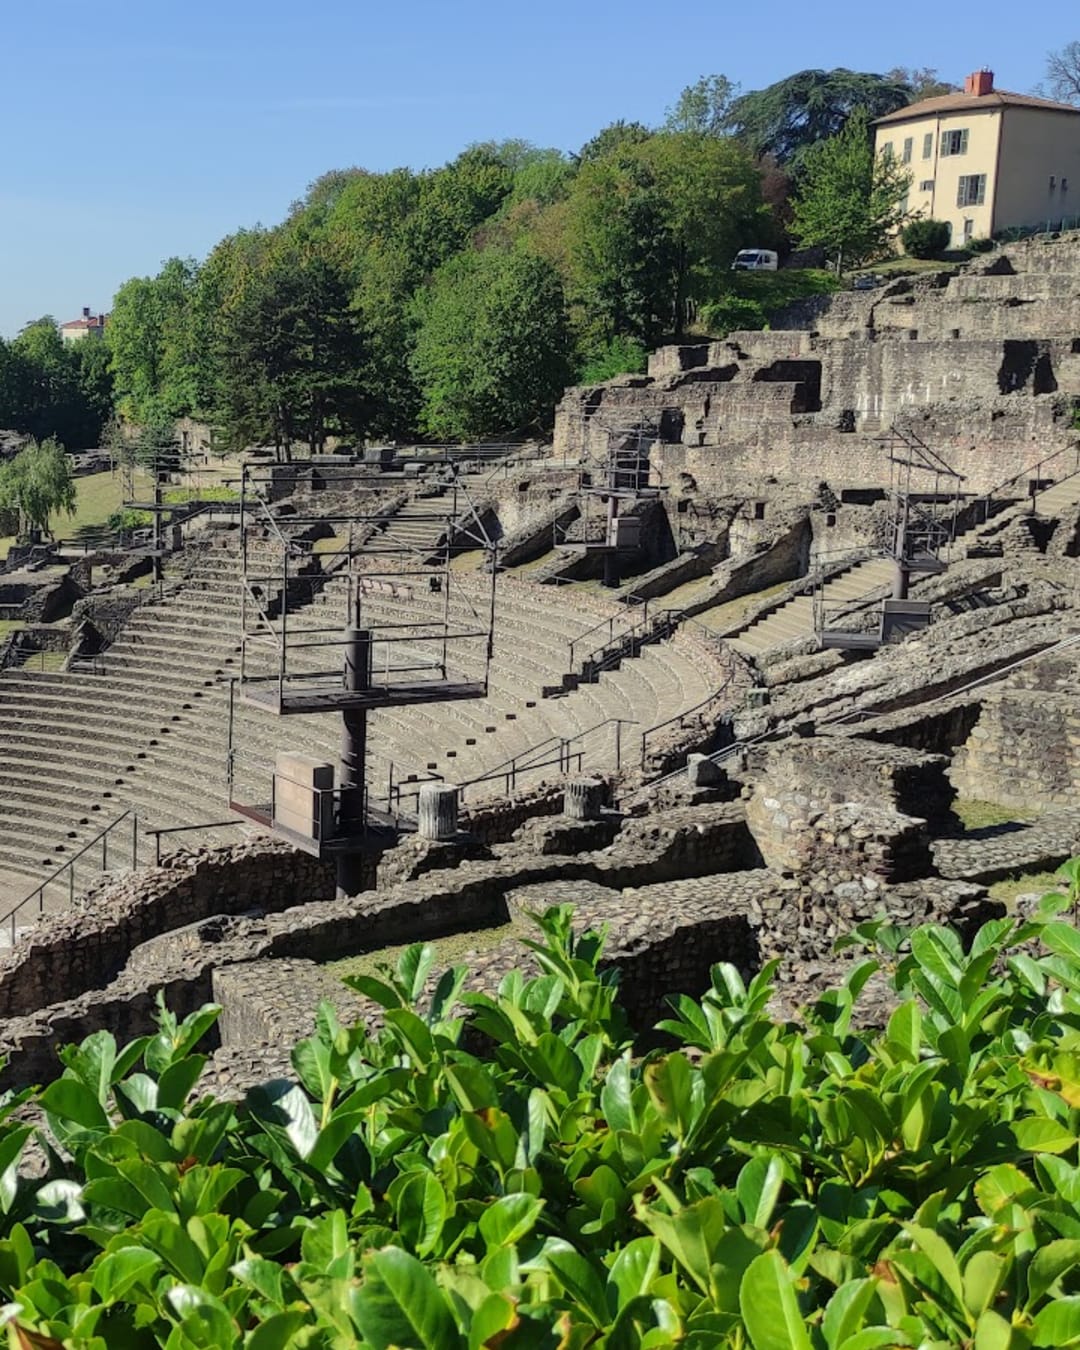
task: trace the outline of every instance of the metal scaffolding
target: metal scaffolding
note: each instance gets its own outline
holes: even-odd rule
[[[485,697],[494,641],[496,566],[490,557],[488,611],[470,610],[465,623],[453,605],[457,586],[450,559],[461,548],[496,550],[450,459],[433,484],[411,498],[407,521],[395,521],[396,510],[371,500],[371,488],[383,485],[362,469],[336,476],[335,485],[357,504],[334,514],[278,513],[269,499],[267,469],[244,467],[241,483],[240,525],[242,570],[239,674],[231,685],[228,751],[229,806],[318,856],[337,860],[339,892],[350,895],[360,888],[364,853],[404,827],[389,788],[382,802],[368,779],[368,716],[381,709]],[[239,742],[237,710],[243,704],[281,717],[334,713],[342,718],[338,768],[281,751],[253,791],[251,773],[242,785],[245,750]]]
[[[569,525],[554,528],[554,545],[561,550],[602,556],[604,585],[615,587],[620,583],[620,560],[641,548],[640,517],[630,512],[638,503],[657,499],[665,489],[650,484],[650,449],[659,437],[655,425],[645,418],[631,423],[599,425],[607,440],[602,455],[598,456],[583,450],[576,495],[578,507],[577,519]],[[589,424],[595,428],[597,423],[594,417]]]
[[[938,573],[947,566],[949,550],[955,540],[965,478],[911,430],[894,426],[874,440],[883,447],[889,467],[889,500],[888,545],[884,551],[872,550],[861,561],[871,556],[891,556],[895,567],[890,596],[882,597],[880,589],[835,605],[826,604],[824,572],[819,576],[814,602],[815,624],[820,646],[850,649],[873,649],[926,627],[930,620],[930,603],[908,598],[912,575]]]

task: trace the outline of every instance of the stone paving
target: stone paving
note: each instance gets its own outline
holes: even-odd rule
[[[1032,824],[994,826],[958,838],[937,840],[932,848],[935,865],[943,877],[978,881],[988,884],[1019,872],[1052,870],[1080,851],[1080,807],[1044,815]]]

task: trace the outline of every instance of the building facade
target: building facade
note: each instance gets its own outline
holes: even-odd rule
[[[103,338],[107,317],[103,314],[93,315],[88,307],[84,307],[80,318],[65,323],[60,326],[61,337],[64,342],[72,342],[81,341],[87,338]]]
[[[893,112],[875,122],[875,147],[878,154],[890,154],[912,173],[907,209],[911,214],[945,221],[951,226],[953,245],[1014,228],[1057,228],[1066,221],[1080,217],[1080,107],[994,89],[992,72],[983,70],[967,77],[963,92],[925,100]]]

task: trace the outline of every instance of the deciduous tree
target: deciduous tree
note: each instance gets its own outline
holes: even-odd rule
[[[904,202],[912,175],[890,154],[875,155],[871,141],[869,120],[864,110],[854,113],[840,133],[810,148],[805,157],[801,185],[795,199],[792,232],[803,246],[822,246],[839,273],[884,251],[891,237],[905,220]]]
[[[526,430],[548,423],[555,403],[570,380],[572,341],[560,279],[548,263],[523,251],[490,251],[460,255],[442,268],[419,302],[421,320],[411,363],[422,396],[420,423],[426,432],[440,439],[468,440],[492,434]]]
[[[1045,85],[1050,97],[1061,101],[1080,105],[1080,41],[1069,41],[1061,50],[1049,53],[1047,57]]]
[[[702,76],[698,81],[684,89],[675,104],[666,111],[665,130],[717,136],[727,134],[731,106],[738,93],[738,86],[721,73],[710,76]]]
[[[0,468],[0,506],[18,511],[21,524],[20,533],[36,527],[48,533],[50,518],[59,512],[74,513],[76,505],[76,491],[69,458],[57,440],[49,438],[40,443],[32,441],[12,459]]]

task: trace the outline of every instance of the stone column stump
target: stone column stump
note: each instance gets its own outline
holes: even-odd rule
[[[606,799],[607,785],[603,780],[589,777],[581,777],[568,780],[564,793],[564,814],[572,819],[589,821],[599,819]]]
[[[458,834],[458,803],[459,791],[456,785],[443,783],[430,783],[421,785],[418,795],[418,817],[420,838],[441,842],[452,839]]]

